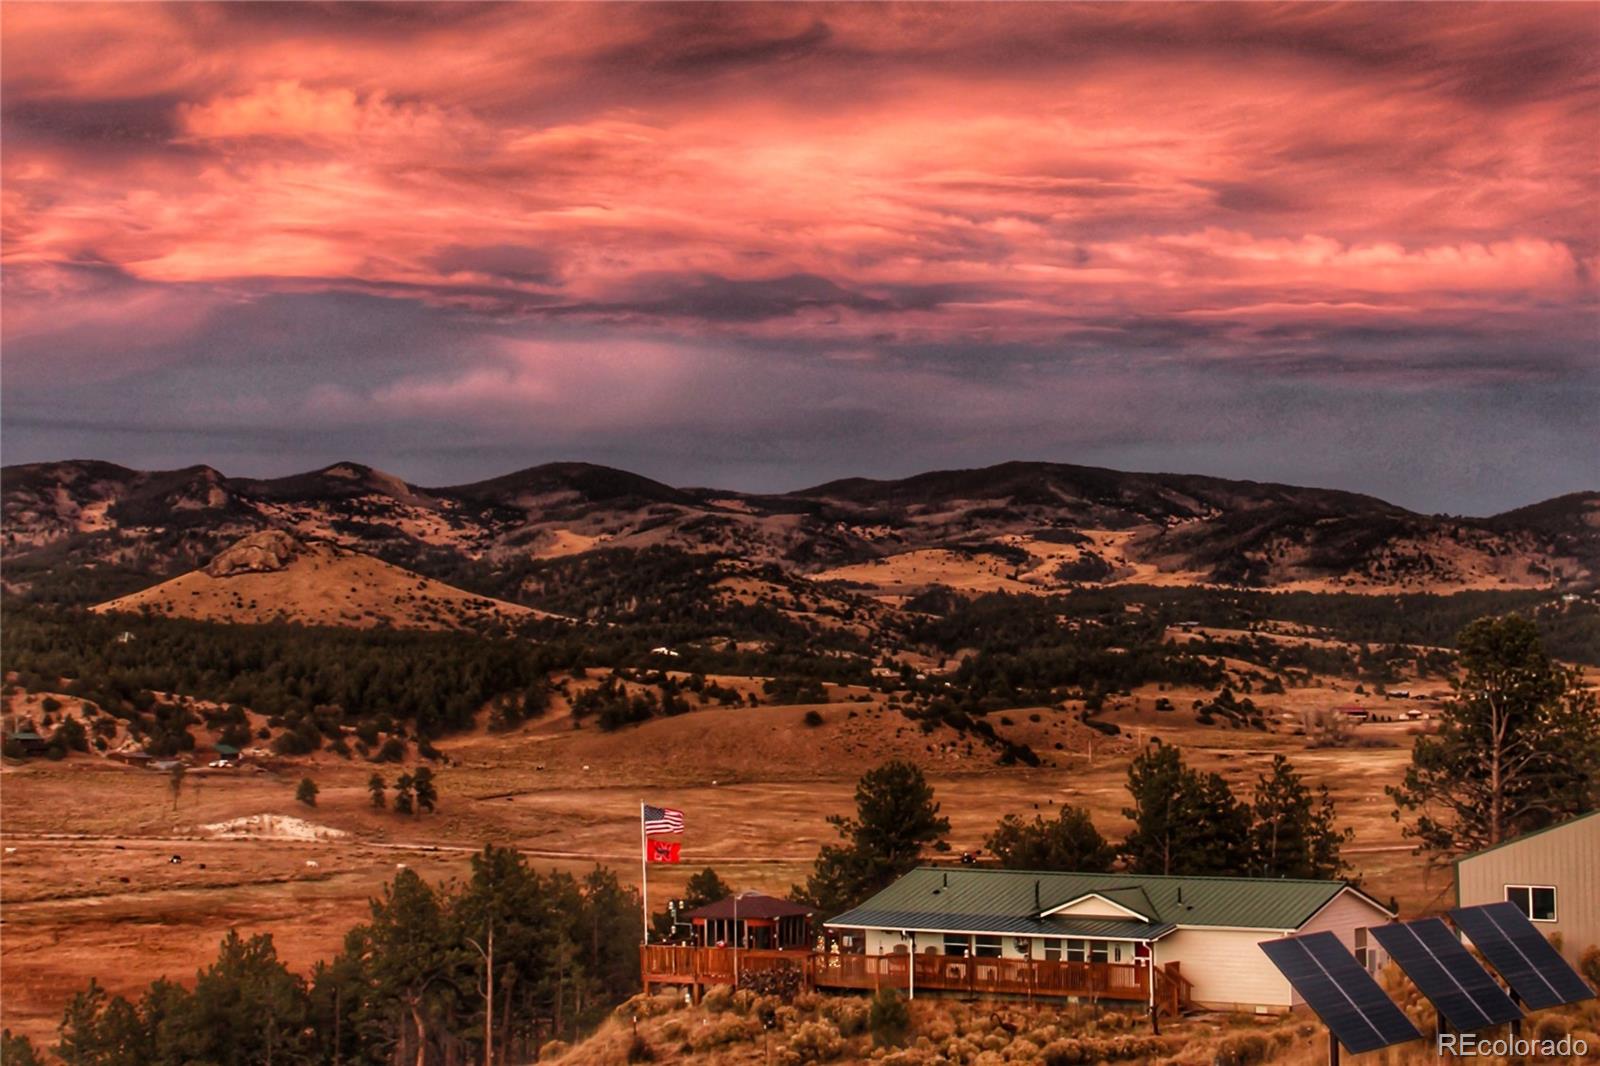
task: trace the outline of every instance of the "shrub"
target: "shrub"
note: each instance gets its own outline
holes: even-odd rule
[[[716,985],[705,992],[702,998],[702,1004],[708,1012],[719,1012],[731,1009],[733,997],[733,989],[726,985]]]
[[[315,807],[319,790],[314,781],[308,777],[303,777],[298,785],[295,798],[299,802],[307,806]]]
[[[874,1043],[879,1046],[896,1046],[903,1043],[911,1022],[909,1009],[896,989],[886,988],[878,991],[871,1000],[868,1024]]]
[[[1265,1061],[1271,1049],[1271,1043],[1267,1038],[1259,1034],[1246,1034],[1226,1038],[1219,1046],[1214,1060],[1215,1066],[1254,1066]]]
[[[810,1021],[801,1024],[790,1039],[789,1050],[796,1055],[801,1062],[826,1062],[837,1058],[845,1051],[845,1041],[836,1029],[823,1022]]]
[[[757,996],[773,996],[785,1002],[792,1002],[803,986],[803,975],[799,966],[781,965],[769,969],[741,972],[739,985],[741,992]]]
[[[647,1041],[639,1033],[634,1033],[632,1037],[626,1053],[626,1062],[633,1063],[653,1062],[656,1056],[654,1051]]]
[[[1579,968],[1591,987],[1600,987],[1600,946],[1591,945],[1582,954]]]
[[[812,728],[818,727],[824,724],[825,720],[823,716],[819,711],[813,709],[807,711],[803,717],[802,721],[805,726]]]

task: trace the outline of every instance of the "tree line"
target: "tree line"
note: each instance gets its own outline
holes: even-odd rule
[[[370,905],[370,918],[347,933],[341,952],[301,977],[279,960],[271,936],[227,934],[213,963],[198,972],[192,989],[162,978],[134,1000],[110,995],[95,981],[72,998],[63,1015],[55,1052],[68,1066],[181,1066],[201,1062],[230,1066],[264,1062],[302,1066],[317,1064],[459,1064],[484,1061],[484,1044],[492,1039],[497,1060],[532,1060],[547,1040],[573,1038],[638,988],[639,895],[600,866],[581,879],[559,872],[539,874],[515,850],[487,846],[472,858],[470,876],[461,884],[431,885],[411,870],[401,870]],[[33,1050],[12,1037],[4,1061],[26,1063]],[[493,1001],[488,1000],[488,969],[493,968]]]
[[[1600,808],[1600,709],[1578,673],[1551,658],[1533,621],[1512,615],[1475,621],[1457,636],[1462,671],[1435,735],[1418,738],[1404,781],[1388,790],[1406,835],[1429,857],[1443,860]],[[1189,768],[1177,748],[1155,741],[1130,762],[1127,779],[1131,833],[1115,845],[1101,835],[1086,812],[1064,804],[1053,819],[1005,817],[984,843],[1001,866],[1019,869],[1106,872],[1116,868],[1143,874],[1334,878],[1348,870],[1340,852],[1352,832],[1338,827],[1334,804],[1325,785],[1312,790],[1286,757],[1278,754],[1242,799],[1221,775]],[[840,840],[822,848],[809,879],[793,893],[832,914],[851,909],[917,865],[926,849],[945,850],[949,823],[919,767],[896,760],[863,774],[855,791],[857,816],[829,818]]]

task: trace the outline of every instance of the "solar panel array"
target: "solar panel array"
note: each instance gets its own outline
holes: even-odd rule
[[[1483,969],[1440,918],[1425,919],[1370,928],[1370,933],[1453,1029],[1462,1033],[1474,1033],[1490,1026],[1520,1020],[1522,1012],[1487,971]]]
[[[1421,1038],[1416,1028],[1331,932],[1319,932],[1297,937],[1263,942],[1259,946],[1328,1027],[1334,1039],[1355,1054]]]
[[[1595,993],[1513,903],[1505,902],[1451,910],[1452,921],[1472,942],[1524,1003],[1535,1010],[1578,1002],[1594,997]]]

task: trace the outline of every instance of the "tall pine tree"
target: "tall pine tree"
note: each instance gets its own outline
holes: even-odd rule
[[[1236,799],[1220,775],[1199,773],[1186,766],[1177,749],[1157,742],[1135,758],[1129,768],[1128,787],[1133,805],[1123,811],[1134,823],[1134,829],[1121,846],[1133,872],[1152,874],[1199,875],[1244,875],[1250,865],[1250,811]]]

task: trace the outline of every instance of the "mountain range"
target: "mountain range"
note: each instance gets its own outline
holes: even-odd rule
[[[897,480],[844,479],[788,493],[766,494],[671,486],[630,472],[579,462],[545,464],[472,484],[425,488],[353,461],[276,479],[230,477],[208,466],[145,472],[97,460],[6,466],[1,474],[7,594],[64,602],[97,603],[128,595],[203,567],[244,538],[274,530],[318,551],[362,556],[503,601],[537,604],[537,568],[551,561],[625,549],[717,557],[786,583],[828,584],[894,602],[941,584],[960,591],[1056,591],[1088,584],[1205,585],[1377,593],[1588,586],[1600,575],[1600,492],[1580,492],[1486,518],[1419,514],[1360,493],[1190,475],[1133,473],[1055,463],[1011,462],[980,469],[939,471]]]

